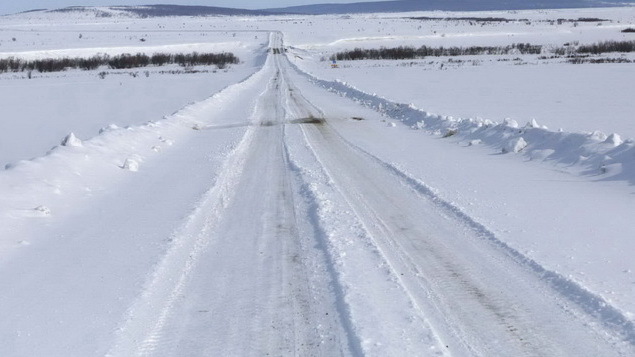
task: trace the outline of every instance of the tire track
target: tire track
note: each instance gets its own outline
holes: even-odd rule
[[[235,195],[235,183],[240,177],[254,138],[254,129],[248,129],[240,143],[229,156],[213,187],[207,192],[181,228],[171,236],[172,246],[157,267],[139,299],[129,310],[124,324],[119,329],[117,341],[107,356],[150,356],[163,339],[163,329],[172,312],[174,305],[181,295],[202,253],[211,240],[210,233],[219,222],[224,210]]]
[[[370,236],[393,273],[422,315],[429,317],[452,352],[461,355],[491,355],[501,352],[521,356],[616,355],[629,355],[632,325],[613,310],[583,291],[527,259],[495,238],[483,227],[438,199],[406,179],[404,174],[346,141],[332,128],[328,119],[322,125],[302,126],[308,143],[317,158]],[[609,330],[595,327],[597,318]],[[580,305],[571,307],[562,297]],[[312,104],[298,105],[309,109]]]
[[[118,333],[118,340],[108,356],[201,355],[356,355],[350,334],[342,324],[337,302],[331,290],[323,252],[315,246],[315,227],[303,218],[309,209],[300,193],[298,177],[293,170],[285,142],[287,117],[283,103],[285,97],[277,54],[271,53],[265,67],[269,76],[257,100],[251,120],[240,143],[227,159],[215,183],[188,218],[181,229],[173,234],[173,245],[156,269],[139,299],[129,310],[127,319]],[[274,49],[278,38],[274,33],[271,42]]]

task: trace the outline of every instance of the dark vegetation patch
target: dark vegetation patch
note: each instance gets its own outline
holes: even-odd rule
[[[339,52],[333,55],[330,59],[343,60],[388,59],[395,59],[399,60],[406,59],[421,59],[427,57],[475,55],[502,55],[514,53],[527,54],[540,54],[542,50],[542,46],[538,45],[524,44],[514,44],[509,46],[498,46],[500,47],[488,46],[454,47],[435,47],[422,46],[418,48],[407,46],[402,46],[391,48],[382,47],[378,49],[366,49],[356,48],[352,50]]]
[[[598,18],[588,17],[582,17],[575,20],[570,20],[560,19],[558,20],[562,20],[570,22],[606,22],[611,20]]]
[[[578,46],[577,53],[584,53],[597,54],[613,52],[623,52],[621,53],[635,52],[635,41],[605,41],[594,44]]]
[[[611,63],[635,63],[635,61],[629,59],[623,58],[598,58],[578,57],[574,57],[576,58],[571,58],[567,60],[568,63],[575,64],[583,64],[588,63],[592,64]]]
[[[483,22],[487,23],[492,22],[505,22],[505,23],[517,21],[526,21],[526,19],[521,20],[517,20],[495,17],[427,17],[409,17],[413,20],[432,21],[462,21]]]
[[[458,130],[456,129],[450,129],[441,137],[444,138],[448,138],[453,136],[457,134],[458,132]]]
[[[631,27],[624,29],[620,32],[625,33],[635,33],[635,28],[629,28]]]
[[[394,60],[421,59],[428,57],[478,55],[498,55],[521,54],[532,54],[537,55],[542,54],[544,48],[540,45],[524,44],[520,43],[509,46],[501,46],[441,47],[436,48],[424,46],[418,47],[403,46],[391,48],[382,47],[378,49],[367,49],[357,48],[350,50],[335,53],[331,58],[341,61],[350,60]],[[543,55],[538,59],[556,58],[559,56],[575,56],[591,54],[595,55],[614,52],[625,53],[635,52],[635,41],[606,41],[588,45],[580,45],[567,43],[560,47],[552,48],[547,49],[556,56],[547,57]]]
[[[473,23],[483,23],[481,24],[498,23],[523,22],[531,25],[531,20],[525,18],[519,19],[511,19],[499,17],[429,17],[423,16],[421,17],[410,17],[411,20],[430,21],[463,21]],[[532,20],[536,22],[546,22],[552,24],[556,24],[586,22],[606,22],[611,20],[592,17],[582,17],[575,19],[570,19],[560,18],[553,20]]]
[[[170,64],[178,64],[183,67],[190,67],[200,65],[215,65],[219,68],[224,68],[229,64],[235,64],[239,62],[239,59],[231,53],[195,53],[186,54],[163,54],[159,53],[151,55],[141,54],[124,54],[115,56],[103,55],[98,55],[88,58],[68,58],[54,59],[26,60],[15,58],[0,59],[0,73],[33,71],[44,72],[58,72],[70,69],[93,70],[106,66],[111,69],[126,69],[153,66],[162,66]]]

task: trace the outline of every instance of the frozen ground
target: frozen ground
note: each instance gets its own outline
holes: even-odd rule
[[[632,222],[635,144],[632,140],[631,63],[576,65],[524,56],[516,66],[495,56],[477,56],[478,65],[453,65],[447,57],[404,62],[380,61],[343,62],[334,70],[326,59],[333,53],[347,48],[410,45],[508,45],[512,41],[549,45],[626,38],[620,30],[634,24],[632,8],[616,9],[489,13],[428,13],[352,16],[167,19],[102,18],[94,25],[89,14],[25,14],[0,20],[0,57],[44,58],[54,56],[203,49],[236,52],[242,62],[222,71],[202,66],[199,73],[160,73],[164,68],[116,71],[101,79],[98,71],[0,75],[1,158],[11,163],[0,175],[0,346],[1,356],[50,355],[142,356],[195,355],[397,355],[632,356],[635,352],[635,282],[633,258],[635,226]],[[411,16],[446,17],[504,17],[524,20],[471,25],[468,21],[411,20]],[[551,20],[596,17],[609,21],[556,23]]]

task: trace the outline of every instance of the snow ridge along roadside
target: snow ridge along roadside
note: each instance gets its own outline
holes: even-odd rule
[[[490,146],[500,153],[519,153],[528,160],[549,161],[571,170],[577,166],[577,173],[601,180],[625,181],[635,185],[635,141],[630,138],[624,139],[617,133],[607,134],[597,131],[590,133],[576,133],[560,131],[552,131],[533,120],[523,126],[511,118],[500,123],[478,118],[456,118],[429,113],[410,104],[396,103],[374,94],[369,94],[338,80],[332,81],[324,80],[302,70],[290,60],[293,67],[316,84],[343,97],[347,97],[403,123],[414,129],[425,130],[431,134],[448,138],[452,137],[468,146],[483,144]]]

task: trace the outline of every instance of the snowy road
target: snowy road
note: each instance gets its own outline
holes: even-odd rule
[[[308,355],[601,356],[632,356],[635,339],[633,324],[596,297],[507,247],[481,225],[437,198],[415,179],[373,155],[372,150],[354,145],[337,130],[342,125],[357,124],[360,137],[375,129],[365,123],[382,117],[359,119],[354,109],[324,105],[332,95],[317,87],[288,63],[280,33],[271,34],[269,57],[262,70],[216,99],[208,110],[193,111],[196,132],[188,128],[172,148],[147,161],[136,175],[107,185],[98,199],[64,219],[29,228],[35,236],[56,238],[34,243],[0,265],[0,285],[6,293],[0,295],[0,356],[35,356],[104,355],[113,356]]]

